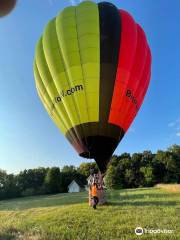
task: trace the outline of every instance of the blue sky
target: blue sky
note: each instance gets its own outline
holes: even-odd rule
[[[80,2],[73,0],[69,1],[57,0],[33,0],[29,1],[19,0],[16,8],[9,16],[0,19],[0,168],[8,171],[6,172],[17,172],[26,168],[32,168],[40,166],[61,166],[71,164],[78,166],[80,163],[87,160],[78,157],[75,151],[64,137],[59,131],[49,117],[43,107],[37,95],[34,82],[33,71],[33,62],[35,45],[47,22],[56,15],[63,8],[68,5]],[[179,91],[180,87],[180,30],[179,26],[180,12],[180,4],[179,0],[170,1],[168,0],[148,1],[123,0],[121,1],[110,1],[117,6],[130,12],[137,22],[141,24],[145,31],[152,51],[153,62],[152,67],[152,74],[150,86],[142,107],[128,132],[118,147],[115,153],[119,154],[123,152],[138,152],[149,149],[154,152],[160,149],[164,149],[173,144],[180,144],[180,95]]]

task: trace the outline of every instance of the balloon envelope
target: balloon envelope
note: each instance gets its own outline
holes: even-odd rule
[[[151,61],[151,55],[144,31],[141,28],[126,11],[118,10],[113,4],[106,2],[97,4],[89,1],[85,1],[78,5],[65,8],[58,16],[50,21],[46,27],[42,36],[37,44],[34,65],[34,72],[38,94],[47,111],[58,127],[74,147],[80,156],[87,158],[94,158],[103,173],[106,169],[108,162],[114,151],[128,129],[136,115],[142,103],[148,87],[150,79]]]
[[[15,6],[17,1],[15,0],[0,0],[0,17],[6,16],[6,15],[10,13]]]

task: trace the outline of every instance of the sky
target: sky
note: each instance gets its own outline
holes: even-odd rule
[[[35,86],[33,72],[33,64],[35,45],[48,21],[54,17],[65,7],[80,2],[77,0],[66,1],[60,0],[33,0],[29,1],[19,0],[15,9],[9,16],[0,19],[0,168],[5,170],[9,173],[17,173],[22,170],[42,166],[46,167],[51,166],[78,165],[87,160],[79,157],[69,143],[56,127],[46,112],[38,97]],[[180,29],[179,25],[180,13],[180,0],[175,0],[171,1],[167,0],[147,0],[128,0],[116,1],[112,1],[119,8],[126,10],[133,15],[134,19],[142,26],[146,34],[152,53],[152,71],[151,82],[143,104],[138,114],[130,128],[116,150],[114,154],[120,154],[124,152],[141,152],[145,150],[151,150],[153,153],[160,149],[164,150],[173,144],[180,144],[180,61]]]

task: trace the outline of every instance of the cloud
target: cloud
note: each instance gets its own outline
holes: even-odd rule
[[[72,6],[76,5],[76,1],[74,0],[70,0],[71,5],[74,5]]]
[[[168,127],[171,127],[175,126],[175,122],[172,122],[168,124]]]
[[[173,129],[173,130],[178,138],[179,136],[180,138],[180,118],[179,118],[174,121],[169,123],[168,126],[169,127],[172,129]]]
[[[180,123],[179,126],[177,126],[174,128],[178,131],[180,131]]]
[[[175,127],[179,126],[180,126],[180,118],[177,118],[176,120],[169,123],[168,124],[169,127],[172,127],[177,126]]]

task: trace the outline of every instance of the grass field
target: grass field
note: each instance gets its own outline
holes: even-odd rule
[[[87,205],[87,192],[70,194],[61,194],[50,196],[29,197],[6,201],[0,201],[0,240],[14,239],[31,240],[116,240],[120,239],[124,240],[139,239],[159,239],[163,240],[180,239],[180,193],[172,193],[160,188],[143,188],[139,189],[117,190],[108,192],[108,205],[99,207],[95,211]],[[147,233],[137,237],[133,230],[138,226],[149,229],[162,229],[173,230],[173,233],[167,233],[153,234]]]

